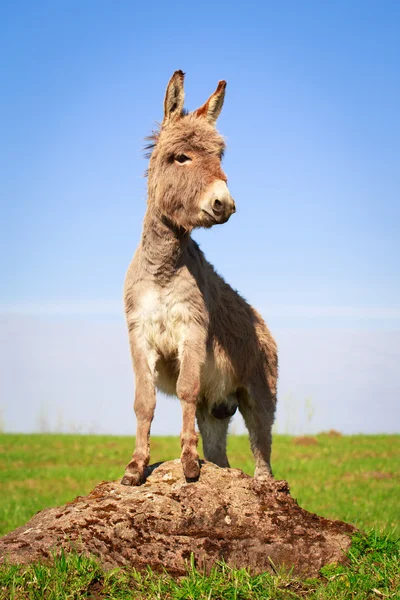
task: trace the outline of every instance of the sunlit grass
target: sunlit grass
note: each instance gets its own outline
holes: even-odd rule
[[[233,599],[240,600],[278,599],[283,600],[306,598],[314,600],[337,600],[377,598],[397,598],[400,584],[399,561],[399,545],[387,537],[380,537],[372,533],[366,536],[355,536],[348,557],[348,563],[343,566],[331,565],[323,568],[318,578],[303,580],[294,576],[290,572],[281,571],[274,574],[266,573],[254,576],[244,569],[232,569],[223,563],[217,565],[207,574],[196,569],[193,560],[188,564],[186,576],[176,579],[166,573],[155,573],[149,570],[140,572],[127,568],[105,572],[95,558],[61,552],[48,564],[37,563],[27,566],[0,566],[0,599],[30,600],[47,599],[45,600],[91,598],[126,599],[201,600]]]
[[[326,600],[381,598],[400,598],[399,562],[396,526],[399,520],[399,494],[400,436],[340,436],[333,433],[300,438],[275,435],[273,449],[273,464],[275,476],[289,480],[292,494],[303,508],[327,517],[345,520],[370,533],[366,536],[358,536],[351,547],[348,565],[324,567],[319,578],[305,581],[284,572],[251,576],[247,571],[231,569],[223,564],[217,565],[208,576],[189,565],[187,576],[177,580],[167,574],[141,573],[128,569],[105,572],[94,558],[70,554],[56,556],[52,564],[0,567],[0,599],[30,600],[43,598],[47,600],[82,598],[190,600],[201,599],[281,599],[306,598]],[[128,437],[47,434],[31,435],[15,435],[1,434],[0,439],[0,532],[5,533],[26,522],[37,511],[50,506],[61,505],[79,495],[86,495],[99,481],[119,479],[132,452],[134,439]],[[230,436],[228,452],[232,466],[253,474],[253,461],[246,436]],[[181,450],[178,437],[153,437],[152,442],[152,462],[177,458]]]
[[[272,461],[275,477],[288,480],[292,494],[303,508],[327,517],[345,520],[364,530],[374,528],[378,531],[392,533],[400,518],[400,484],[399,477],[400,455],[400,436],[391,435],[361,436],[344,436],[321,434],[311,438],[297,438],[280,435],[274,437]],[[120,478],[132,453],[134,438],[110,436],[41,434],[35,435],[0,434],[0,535],[24,523],[36,512],[46,507],[60,505],[79,495],[86,495],[100,480],[112,480]],[[247,436],[230,436],[228,450],[231,466],[242,469],[250,475],[253,471],[253,462]],[[151,442],[152,462],[177,458],[181,451],[178,437],[153,437]]]

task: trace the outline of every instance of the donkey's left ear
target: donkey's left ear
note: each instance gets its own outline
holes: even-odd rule
[[[174,72],[168,84],[166,91],[164,102],[164,115],[163,124],[174,121],[181,118],[184,104],[184,75],[183,71],[179,70]]]
[[[217,88],[204,105],[195,111],[195,113],[198,117],[202,117],[206,118],[211,125],[215,125],[216,122],[221,112],[223,106],[225,94],[226,81],[221,80],[223,81],[219,81]]]

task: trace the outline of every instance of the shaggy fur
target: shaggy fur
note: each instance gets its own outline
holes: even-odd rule
[[[197,227],[209,227],[226,221],[235,210],[235,204],[229,193],[220,161],[226,144],[213,126],[221,110],[225,92],[225,82],[220,82],[215,92],[201,108],[190,114],[184,114],[183,72],[177,71],[170,80],[164,101],[164,118],[160,131],[152,137],[151,154],[148,172],[148,202],[141,241],[128,270],[125,283],[125,304],[132,358],[136,382],[134,407],[137,420],[136,448],[121,483],[137,486],[143,479],[145,468],[149,461],[149,436],[156,403],[156,388],[178,397],[182,405],[181,460],[185,476],[189,479],[197,478],[199,474],[195,417],[202,437],[205,458],[222,467],[229,467],[226,451],[226,438],[230,419],[238,407],[249,431],[251,447],[255,458],[255,477],[270,477],[271,431],[276,406],[277,352],[275,343],[261,316],[217,274],[191,237],[191,231]]]

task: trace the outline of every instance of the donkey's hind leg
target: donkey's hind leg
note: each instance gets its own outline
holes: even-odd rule
[[[206,460],[212,462],[220,467],[230,467],[226,451],[226,444],[228,428],[231,417],[221,418],[217,418],[209,412],[209,407],[206,401],[203,400],[197,407],[196,414],[197,421],[202,440],[204,456]]]
[[[261,479],[272,477],[271,461],[272,427],[274,419],[276,400],[275,396],[271,391],[267,384],[257,384],[250,386],[249,390],[242,388],[238,391],[239,409],[243,417],[249,433],[251,449],[253,453],[255,461],[255,471],[254,476]]]

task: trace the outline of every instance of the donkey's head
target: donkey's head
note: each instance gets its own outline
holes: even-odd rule
[[[184,101],[184,72],[176,71],[171,78],[167,87],[164,104],[164,118],[159,132],[151,138],[153,142],[148,148],[153,148],[148,171],[149,205],[157,211],[160,216],[166,218],[179,227],[190,230],[196,227],[210,227],[215,224],[225,223],[235,210],[235,204],[228,190],[226,176],[221,167],[221,161],[226,144],[215,128],[216,121],[221,111],[224,99],[226,82],[220,81],[217,88],[204,105],[192,113],[186,114],[183,109]]]

